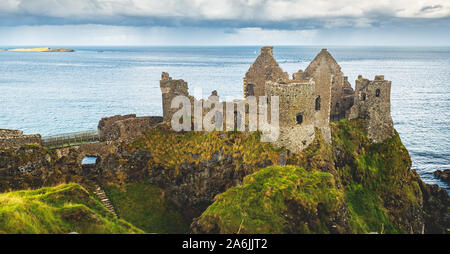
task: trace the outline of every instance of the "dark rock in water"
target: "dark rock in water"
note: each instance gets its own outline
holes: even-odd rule
[[[49,51],[54,52],[73,52],[76,50],[65,48],[54,48],[56,49],[52,49]]]
[[[450,197],[445,190],[437,185],[432,185],[426,184],[419,180],[419,184],[422,192],[423,204],[423,210],[425,225],[424,233],[441,234],[445,234],[448,228],[450,228]]]
[[[434,176],[449,184],[450,184],[450,169],[446,169],[442,171],[440,170],[438,170],[434,172]]]

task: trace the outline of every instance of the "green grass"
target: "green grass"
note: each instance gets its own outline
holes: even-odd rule
[[[275,149],[268,143],[261,143],[259,133],[245,134],[237,132],[198,132],[176,133],[160,128],[147,131],[143,137],[127,147],[129,152],[139,149],[151,153],[148,169],[163,168],[168,178],[180,175],[180,165],[185,162],[195,165],[210,160],[215,153],[221,153],[223,157],[232,157],[233,167],[251,174],[245,177],[243,185],[229,189],[225,192],[216,196],[215,201],[196,221],[199,231],[223,233],[319,233],[342,232],[365,233],[371,232],[388,233],[408,233],[419,215],[411,214],[421,210],[421,194],[417,175],[411,172],[411,160],[397,133],[391,138],[379,144],[373,144],[368,140],[361,120],[343,120],[331,124],[333,144],[329,146],[317,130],[314,142],[300,153],[287,155],[288,166],[282,167],[274,166],[261,169],[262,165],[276,165],[284,149]],[[167,199],[163,190],[144,182],[128,182],[119,187],[115,185],[106,185],[105,189],[122,218],[137,227],[115,218],[95,199],[90,197],[88,192],[77,185],[64,185],[32,191],[23,191],[0,194],[0,233],[65,233],[73,231],[85,233],[185,233],[189,231],[190,221],[185,221],[181,213]],[[49,154],[54,162],[54,154],[43,148],[31,146],[22,149],[14,155],[14,160],[23,164],[34,159]],[[348,225],[335,223],[334,218],[344,218]],[[0,151],[0,156],[12,156],[10,151]],[[125,158],[118,163],[127,163]],[[333,230],[330,225],[337,225]]]
[[[324,140],[320,132],[316,131],[316,137],[313,143],[300,153],[288,156],[288,164],[296,166],[272,167],[262,169],[246,177],[242,186],[229,189],[224,193],[217,195],[215,201],[198,219],[199,232],[236,233],[281,233],[285,232],[306,233],[330,233],[330,220],[338,214],[348,222],[338,226],[333,232],[342,232],[365,233],[371,232],[386,233],[409,233],[413,224],[418,229],[418,222],[411,212],[420,211],[421,203],[421,195],[416,176],[411,170],[411,162],[408,152],[402,143],[397,131],[393,137],[379,144],[372,144],[367,137],[361,120],[343,120],[331,124],[333,143],[329,146]]]
[[[74,232],[87,234],[96,233],[142,233],[144,232],[125,221],[116,218],[98,201],[94,198],[90,196],[89,192],[79,185],[75,184],[67,184],[54,187],[48,187],[35,190],[28,190],[9,192],[0,194],[0,233],[39,234],[53,234]]]
[[[409,153],[403,145],[397,132],[393,137],[378,144],[371,144],[365,134],[360,120],[349,121],[342,120],[331,125],[332,129],[333,147],[343,152],[341,157],[346,158],[345,165],[337,169],[340,177],[345,187],[345,197],[350,213],[350,219],[354,232],[361,233],[369,232],[390,233],[404,233],[410,231],[405,220],[409,217],[408,210],[415,206],[418,210],[420,206],[420,190],[414,175],[410,170],[411,164]]]
[[[128,183],[124,186],[119,187],[114,185],[104,187],[113,202],[121,217],[136,226],[149,233],[187,233],[189,230],[189,222],[185,221],[180,212],[166,199],[163,191],[159,188],[149,184],[141,182],[137,182],[133,183]]]
[[[313,171],[307,171],[301,168],[292,166],[278,167],[274,166],[262,169],[255,173],[246,177],[242,186],[231,188],[224,193],[217,195],[214,202],[199,218],[198,223],[203,231],[221,233],[283,233],[287,232],[304,233],[329,233],[327,225],[330,219],[343,204],[343,193],[335,188],[333,176],[328,173]]]
[[[197,165],[203,161],[209,161],[216,153],[221,153],[223,157],[231,156],[236,164],[236,171],[245,166],[250,170],[256,170],[260,168],[262,164],[277,164],[280,155],[285,149],[276,149],[269,143],[260,143],[260,132],[254,132],[250,134],[246,134],[238,132],[221,132],[213,131],[208,133],[202,132],[192,132],[182,133],[172,132],[159,127],[145,132],[145,135],[127,148],[131,152],[137,149],[151,153],[151,159],[148,163],[150,168],[160,167],[165,169],[167,177],[176,176],[180,173],[180,165],[186,162]]]

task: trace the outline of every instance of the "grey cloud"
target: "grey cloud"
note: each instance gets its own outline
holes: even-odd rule
[[[419,10],[421,11],[419,12],[431,12],[442,9],[444,7],[441,5],[432,5],[430,6],[425,6]]]
[[[0,9],[0,26],[83,24],[93,24],[131,26],[190,26],[231,28],[258,27],[269,29],[284,27],[282,29],[316,29],[322,27],[364,27],[377,26],[388,21],[399,22],[403,19],[420,19],[422,14],[429,18],[444,19],[450,17],[450,3],[443,0],[424,0],[425,5],[411,4],[410,0],[380,0],[376,1],[348,0],[338,1],[316,0],[220,0],[216,1],[208,0],[138,0],[3,0]]]

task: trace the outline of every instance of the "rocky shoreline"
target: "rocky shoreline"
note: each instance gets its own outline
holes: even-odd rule
[[[450,184],[450,169],[446,169],[444,170],[438,170],[434,172],[434,176],[439,179],[447,183],[448,184]]]

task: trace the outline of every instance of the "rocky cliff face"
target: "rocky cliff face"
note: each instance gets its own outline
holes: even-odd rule
[[[365,233],[369,232],[390,233],[444,233],[449,226],[448,212],[449,200],[448,195],[437,187],[425,185],[412,168],[408,152],[402,144],[398,135],[380,144],[373,144],[369,141],[360,120],[342,121],[331,124],[333,144],[329,145],[323,138],[320,131],[316,128],[316,138],[310,146],[298,154],[294,154],[284,149],[274,149],[270,143],[261,143],[259,133],[246,134],[233,132],[223,133],[218,132],[204,133],[199,132],[177,133],[171,131],[164,124],[147,131],[143,136],[130,144],[125,143],[107,144],[115,147],[106,149],[93,169],[83,169],[79,161],[79,152],[83,150],[74,148],[48,151],[38,146],[30,146],[15,150],[0,150],[0,187],[3,192],[9,189],[37,188],[64,182],[76,182],[87,183],[92,180],[100,181],[105,185],[113,184],[118,186],[130,182],[141,182],[157,186],[164,194],[164,198],[172,202],[188,221],[192,221],[191,231],[195,233],[316,233]]]
[[[191,219],[200,215],[213,201],[216,195],[225,191],[229,188],[241,184],[243,177],[269,165],[277,164],[282,150],[273,148],[268,144],[261,144],[259,134],[245,135],[237,133],[226,133],[212,132],[207,134],[195,132],[189,133],[175,133],[165,129],[156,128],[147,132],[145,136],[134,143],[120,148],[119,152],[104,159],[98,166],[103,175],[103,181],[115,182],[123,175],[126,181],[145,181],[163,189],[170,200],[180,208],[186,217]]]

